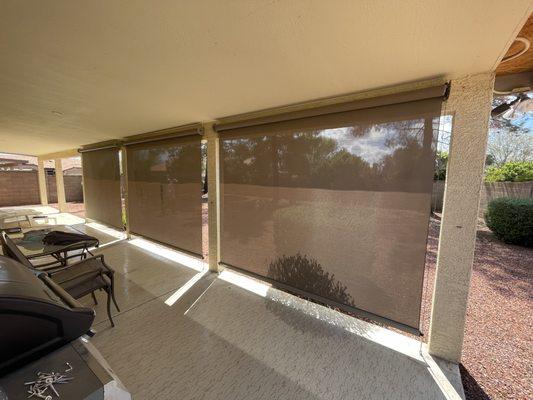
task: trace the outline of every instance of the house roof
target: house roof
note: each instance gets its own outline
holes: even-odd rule
[[[0,89],[0,150],[40,155],[125,136],[272,107],[436,77],[452,78],[469,74],[494,70],[531,12],[531,1],[491,2],[484,0],[405,0],[401,2],[359,1],[303,1],[270,2],[242,0],[227,2],[212,0],[183,2],[160,0],[155,8],[151,2],[133,0],[125,4],[117,0],[82,2],[60,0],[52,2],[5,2],[0,13]]]
[[[22,154],[0,153],[0,167],[20,167],[24,168],[33,167],[37,168],[37,157]],[[62,167],[63,171],[65,171],[74,168],[81,168],[81,157],[62,158]],[[48,160],[44,162],[45,168],[55,168],[55,164],[53,160]]]

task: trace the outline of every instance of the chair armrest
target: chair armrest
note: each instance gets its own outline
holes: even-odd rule
[[[106,271],[107,272],[113,275],[115,271],[106,264],[104,260],[104,255],[100,254],[99,255],[88,257],[75,263],[71,264],[65,268],[73,267],[90,261],[93,260],[99,259],[101,265]]]

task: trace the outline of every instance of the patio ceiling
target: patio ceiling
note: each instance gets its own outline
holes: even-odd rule
[[[73,148],[86,144],[198,121],[212,120],[218,117],[433,77],[456,77],[489,70],[494,70],[531,12],[531,1],[500,2],[447,0],[389,2],[363,1],[310,2],[306,1],[274,2],[252,1],[158,1],[157,5],[143,1],[43,2],[2,1],[0,11],[0,151],[39,155]]]

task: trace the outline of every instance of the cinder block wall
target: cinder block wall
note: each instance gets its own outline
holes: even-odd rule
[[[486,210],[488,203],[492,200],[500,197],[519,198],[533,198],[533,181],[529,181],[527,182],[499,182],[489,183],[485,182],[481,187],[480,196],[479,213],[482,216]],[[442,211],[444,193],[445,181],[436,181],[433,185],[432,206],[432,210],[438,212]]]
[[[56,183],[55,176],[52,176],[46,175],[46,182],[47,192],[48,202],[51,203],[57,203],[57,196]],[[66,184],[65,186],[65,192],[66,190]]]
[[[82,181],[82,177],[78,175],[65,175],[64,180],[66,199],[67,202],[83,202],[83,194]]]
[[[494,199],[502,197],[517,198],[533,198],[533,180],[528,182],[502,182],[486,183],[482,189],[480,195],[480,212],[484,213],[489,202]]]
[[[36,171],[0,171],[0,207],[21,205],[40,204],[39,188],[38,183],[38,175]],[[73,175],[74,176],[64,176],[66,200],[69,202],[83,202],[82,177]],[[57,196],[55,176],[46,176],[49,203],[57,203]]]
[[[432,202],[431,207],[432,211],[438,212],[442,212],[443,202],[445,183],[445,181],[434,181],[433,185],[432,196]]]
[[[19,171],[15,172],[11,171],[0,171],[0,206],[26,205],[29,204],[39,204],[40,200],[38,182],[38,176],[36,171]]]

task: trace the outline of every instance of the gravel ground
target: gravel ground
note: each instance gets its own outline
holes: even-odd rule
[[[533,249],[505,244],[496,239],[488,229],[480,222],[478,230],[471,287],[468,307],[461,373],[467,399],[533,399],[533,348],[532,344],[533,276]],[[428,332],[431,299],[434,280],[440,221],[432,218],[430,228],[426,261],[427,281],[422,308],[423,315],[422,324],[423,332]]]

